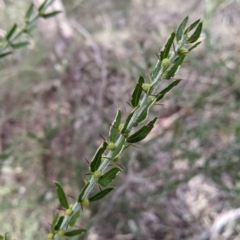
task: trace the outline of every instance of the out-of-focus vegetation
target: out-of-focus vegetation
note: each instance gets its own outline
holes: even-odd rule
[[[124,101],[130,94],[139,74],[147,77],[156,61],[155,52],[159,51],[170,31],[187,15],[194,19],[204,16],[204,28],[203,43],[188,59],[178,76],[184,80],[171,94],[171,98],[165,100],[163,106],[155,106],[153,114],[161,117],[149,138],[139,145],[143,150],[127,150],[122,158],[122,164],[125,169],[115,184],[120,187],[101,204],[95,204],[90,210],[84,210],[83,217],[77,225],[91,228],[84,239],[165,239],[237,239],[239,232],[239,204],[240,120],[239,43],[240,4],[238,0],[179,1],[138,1],[101,1],[91,0],[77,1],[62,1],[66,12],[66,17],[53,21],[52,25],[40,22],[38,31],[35,31],[28,49],[21,50],[0,62],[0,149],[0,212],[1,232],[13,232],[12,239],[43,239],[58,205],[53,180],[61,182],[69,195],[76,197],[83,182],[81,177],[88,167],[84,159],[92,156],[101,141],[98,133],[106,135],[118,104],[127,111],[131,108]],[[0,35],[14,23],[22,19],[30,1],[2,1],[0,3]]]

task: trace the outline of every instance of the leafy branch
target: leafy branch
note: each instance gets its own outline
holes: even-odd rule
[[[55,11],[48,13],[46,12],[47,8],[56,0],[45,0],[40,6],[38,9],[35,9],[33,3],[31,3],[31,4],[26,12],[24,19],[24,25],[23,27],[19,27],[16,23],[6,32],[5,36],[1,39],[0,40],[0,58],[6,57],[7,56],[13,53],[13,50],[21,48],[26,46],[30,43],[28,41],[24,41],[18,40],[22,35],[28,35],[35,29],[38,18],[45,18],[45,19],[53,17],[62,12],[60,11]]]
[[[83,208],[88,207],[90,203],[101,199],[115,189],[109,186],[123,169],[120,167],[112,166],[113,162],[118,162],[120,155],[125,148],[146,138],[154,126],[157,119],[156,117],[147,123],[143,125],[148,116],[149,110],[155,103],[159,101],[180,82],[179,78],[175,81],[174,77],[185,58],[188,53],[200,44],[199,39],[202,29],[202,22],[198,19],[187,27],[188,17],[186,17],[179,26],[177,30],[172,32],[163,48],[158,55],[158,60],[148,82],[145,82],[144,78],[140,76],[131,96],[131,102],[132,110],[122,123],[122,114],[119,108],[109,131],[109,140],[105,139],[96,152],[89,165],[89,170],[87,179],[85,180],[85,184],[78,197],[76,202],[72,205],[68,202],[65,192],[60,183],[55,182],[59,201],[62,207],[65,211],[64,215],[56,214],[52,222],[50,232],[47,237],[54,240],[67,239],[68,237],[78,235],[86,231],[85,229],[74,229],[73,227],[80,216],[80,212]],[[173,80],[166,88],[160,91],[158,89],[159,85],[162,80]],[[97,186],[105,188],[92,196],[91,192]],[[133,134],[130,133],[135,130]]]

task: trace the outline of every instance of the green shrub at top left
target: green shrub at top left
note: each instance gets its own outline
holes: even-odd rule
[[[53,17],[60,13],[61,11],[46,12],[47,8],[56,0],[45,0],[37,9],[32,2],[31,4],[27,10],[24,19],[24,25],[19,27],[16,23],[11,27],[7,30],[5,36],[1,39],[0,40],[0,58],[3,58],[13,53],[14,50],[17,49],[27,46],[29,42],[25,40],[21,40],[23,35],[28,35],[35,29],[38,18],[45,18],[45,19]]]

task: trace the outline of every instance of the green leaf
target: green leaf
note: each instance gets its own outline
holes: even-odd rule
[[[0,58],[6,57],[8,55],[12,54],[12,52],[5,52],[7,53],[0,54]]]
[[[85,180],[88,181],[86,182],[90,181],[90,180],[92,177],[92,175],[90,171],[87,176],[86,174]],[[81,199],[80,198],[80,200],[81,200]]]
[[[56,181],[54,182],[56,187],[59,201],[62,206],[66,209],[70,208],[69,207],[69,205],[64,191],[62,187],[59,182]]]
[[[119,156],[119,155],[124,148],[124,145],[120,144],[118,145],[117,145],[113,151],[112,156],[113,159]]]
[[[106,188],[108,189],[103,189],[105,190],[101,191],[93,196],[89,198],[90,203],[91,202],[99,200],[104,197],[111,192],[114,188]]]
[[[163,48],[163,49],[160,53],[160,57],[161,61],[166,58],[168,58],[169,53],[172,45],[174,41],[175,36],[175,32],[173,31],[167,41]]]
[[[47,4],[48,0],[45,0],[40,6],[38,9],[39,13],[41,11],[44,11]]]
[[[82,202],[81,201],[84,195],[86,189],[90,183],[89,181],[82,189],[80,193],[78,198],[78,202]]]
[[[142,85],[144,82],[144,78],[141,76],[140,76],[137,84],[132,94],[131,101],[131,103],[133,107],[137,107],[139,103],[142,91]]]
[[[29,43],[30,42],[18,42],[20,43],[11,44],[11,47],[15,49],[16,49],[27,46]]]
[[[148,116],[149,111],[150,107],[154,104],[155,100],[151,101],[149,101],[145,108],[142,112],[137,119],[137,122],[140,123],[144,121]]]
[[[71,227],[73,227],[77,221],[80,216],[80,211],[76,211],[71,217],[68,223]]]
[[[181,24],[179,26],[177,30],[176,35],[177,41],[180,41],[182,39],[184,30],[188,21],[188,17],[189,16],[185,17]]]
[[[154,125],[157,120],[157,118],[155,118],[146,125],[141,128],[127,139],[126,141],[129,143],[135,143],[140,141],[147,137],[147,136],[150,132],[154,126]]]
[[[109,138],[110,142],[115,142],[119,133],[119,132],[118,128],[121,122],[121,111],[122,110],[118,109],[116,116],[110,128],[109,133]]]
[[[36,27],[36,25],[34,25],[26,29],[23,29],[22,31],[27,34],[31,33]]]
[[[161,100],[167,92],[168,92],[177,85],[178,85],[178,83],[182,80],[175,80],[175,81],[170,84],[170,85],[165,88],[160,92],[156,95],[156,102]]]
[[[196,43],[189,48],[188,50],[189,52],[198,46],[201,42],[198,42]]]
[[[152,75],[151,73],[151,77],[152,81],[156,81],[160,76],[160,73],[159,75],[161,68],[161,64],[159,60],[158,60],[156,65],[155,66]]]
[[[65,232],[65,234],[64,235],[68,237],[79,235],[82,233],[88,231],[85,229],[75,229],[77,230],[73,230]]]
[[[14,24],[12,28],[8,31],[5,38],[6,38],[9,42],[11,38],[15,32],[17,28],[17,24]]]
[[[173,77],[174,77],[175,73],[176,73],[183,61],[185,57],[185,55],[181,55],[183,56],[179,56],[176,61],[175,61],[173,65],[166,74],[164,78],[169,79]]]
[[[31,16],[33,12],[34,5],[35,4],[31,3],[26,13],[25,18],[29,19]]]
[[[124,126],[121,132],[123,134],[126,132],[127,128],[128,125],[134,113],[137,108],[134,108],[128,116],[124,124]]]
[[[193,29],[197,26],[201,19],[199,19],[197,20],[191,24],[187,27],[184,33],[187,34]]]
[[[1,234],[0,236],[0,240],[3,240],[3,236]]]
[[[64,219],[64,216],[60,216],[55,226],[54,227],[55,232],[56,231],[59,230],[62,223]]]
[[[108,145],[108,144],[105,140],[100,146],[96,152],[90,164],[90,168],[92,172],[96,171],[99,167],[101,163],[101,158]]]
[[[200,22],[197,27],[195,31],[193,33],[187,40],[187,42],[192,43],[193,43],[198,40],[199,37],[201,33],[202,29],[202,22]]]
[[[62,11],[56,11],[49,13],[45,14],[41,14],[40,16],[46,19],[49,18],[53,17],[59,14],[60,13],[62,13]]]
[[[108,171],[103,175],[99,178],[98,182],[101,186],[106,187],[113,181],[121,170],[120,168],[116,167],[113,168]]]
[[[44,9],[46,10],[55,0],[48,0],[50,1],[46,4]]]
[[[55,216],[52,222],[51,227],[51,232],[53,233],[55,229],[54,230],[56,223],[57,225],[57,222],[59,218],[59,214],[57,214],[59,213],[55,214]]]

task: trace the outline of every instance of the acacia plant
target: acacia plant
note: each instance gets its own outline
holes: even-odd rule
[[[84,187],[81,190],[75,203],[70,204],[67,198],[63,188],[59,182],[55,182],[58,197],[61,207],[65,210],[63,215],[56,214],[51,224],[51,228],[46,238],[50,239],[59,240],[78,235],[86,231],[85,229],[74,228],[74,226],[84,208],[89,206],[93,202],[102,199],[111,192],[115,188],[110,186],[113,181],[122,170],[121,165],[111,164],[119,161],[120,155],[125,148],[134,144],[146,138],[154,126],[158,118],[156,117],[146,123],[148,117],[149,109],[158,102],[182,80],[173,78],[189,52],[195,48],[200,44],[199,38],[202,30],[202,21],[199,19],[187,26],[188,18],[187,16],[176,29],[172,32],[159,54],[157,54],[158,59],[154,69],[147,83],[141,75],[132,93],[130,102],[132,110],[126,118],[122,120],[122,111],[118,109],[114,120],[110,127],[108,140],[104,139],[101,145],[97,150],[89,164],[89,169]],[[39,17],[48,18],[56,15],[60,12],[45,13],[46,8],[55,0],[45,0],[43,4],[38,8],[37,12],[33,17],[34,7],[32,3],[25,16],[25,26],[18,30],[16,24],[8,31],[0,44],[0,57],[5,57],[13,52],[8,48],[14,49],[26,46],[29,42],[14,42],[24,33],[29,34],[33,28],[36,21]],[[170,84],[165,88],[159,91],[159,86],[162,81],[170,81]],[[101,190],[94,194],[91,193],[96,187],[100,187]],[[6,233],[4,237],[0,235],[0,239],[8,240],[8,237]]]
[[[56,214],[51,225],[51,230],[48,235],[48,239],[58,240],[81,234],[86,229],[74,229],[74,226],[84,208],[89,206],[93,202],[101,199],[110,193],[115,188],[110,186],[113,181],[122,170],[121,166],[117,167],[113,162],[118,162],[120,155],[125,148],[134,144],[146,138],[154,126],[158,118],[156,117],[146,123],[145,122],[148,116],[149,110],[154,104],[158,102],[171,90],[180,82],[180,79],[174,79],[174,77],[189,52],[200,44],[199,39],[202,29],[202,23],[199,18],[187,27],[188,17],[186,17],[179,26],[176,31],[172,32],[163,48],[157,56],[158,60],[148,82],[145,82],[144,78],[140,76],[132,94],[130,102],[132,110],[127,117],[123,121],[121,110],[118,109],[114,120],[110,127],[108,140],[103,139],[103,142],[97,150],[89,164],[89,170],[87,174],[87,178],[84,186],[80,192],[76,202],[72,204],[69,203],[60,182],[55,182],[59,201],[62,207],[65,211],[64,215]],[[171,82],[166,88],[159,90],[159,83],[166,80]],[[101,190],[94,194],[91,193],[95,187],[100,187]]]

